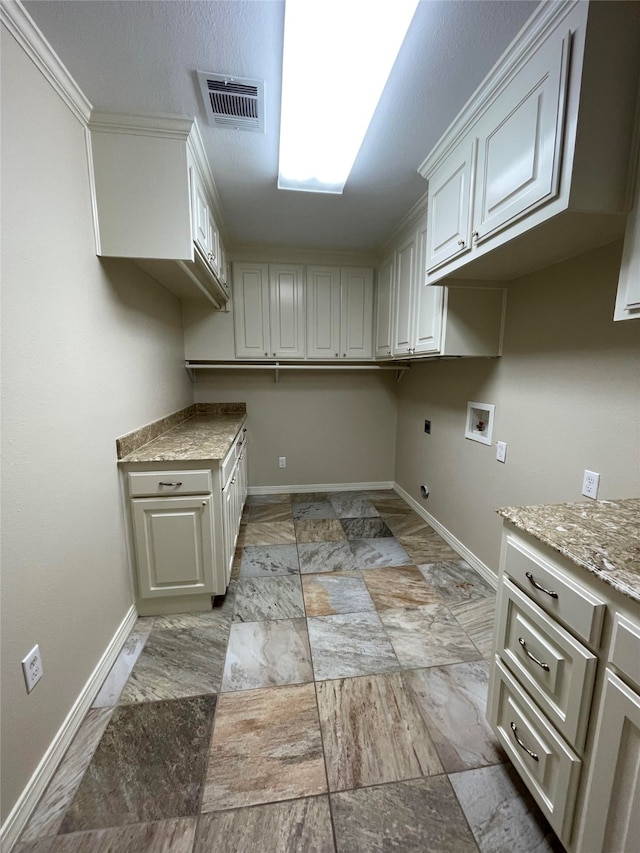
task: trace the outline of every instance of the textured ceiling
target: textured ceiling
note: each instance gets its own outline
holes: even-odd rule
[[[96,110],[131,113],[163,112],[197,117],[223,207],[228,239],[233,243],[264,243],[315,248],[368,249],[376,247],[423,194],[427,185],[415,171],[538,3],[525,0],[421,0],[342,197],[276,190],[284,3],[279,0],[187,0],[123,0],[41,0],[23,3]],[[266,133],[262,134],[208,127],[195,73],[199,70],[266,80]],[[327,63],[332,61],[331,44],[326,45]]]

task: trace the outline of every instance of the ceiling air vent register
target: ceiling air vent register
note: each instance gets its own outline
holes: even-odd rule
[[[221,74],[198,72],[198,78],[205,106],[208,124],[218,127],[263,132],[265,128],[264,115],[264,81],[229,76]]]

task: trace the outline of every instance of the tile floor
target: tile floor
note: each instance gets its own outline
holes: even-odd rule
[[[209,613],[140,619],[16,846],[15,853],[369,853],[427,851],[434,853],[539,853],[562,849],[516,776],[484,720],[495,597],[492,589],[393,491],[371,492],[259,496],[247,500],[230,589]]]

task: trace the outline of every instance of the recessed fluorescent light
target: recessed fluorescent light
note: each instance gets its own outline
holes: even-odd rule
[[[286,0],[278,189],[341,194],[417,6],[419,0]]]

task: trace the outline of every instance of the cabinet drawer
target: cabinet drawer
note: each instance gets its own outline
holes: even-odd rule
[[[504,570],[525,592],[545,610],[567,626],[592,647],[598,647],[601,633],[605,606],[603,601],[582,587],[560,569],[546,560],[531,552],[525,546],[508,535],[507,540]]]
[[[585,709],[589,709],[598,658],[568,632],[557,624],[505,577],[501,587],[498,609],[497,653],[556,727],[578,751],[582,751],[589,715]]]
[[[501,743],[545,815],[560,838],[566,844],[569,838],[576,792],[582,763],[580,758],[557,733],[496,656],[493,664],[487,716]]]
[[[640,627],[618,613],[615,618],[609,660],[617,669],[633,683],[636,688],[640,690]]]
[[[190,470],[188,471],[177,471],[129,472],[128,477],[129,492],[132,497],[161,495],[172,496],[182,494],[209,494],[212,490],[211,470]]]

